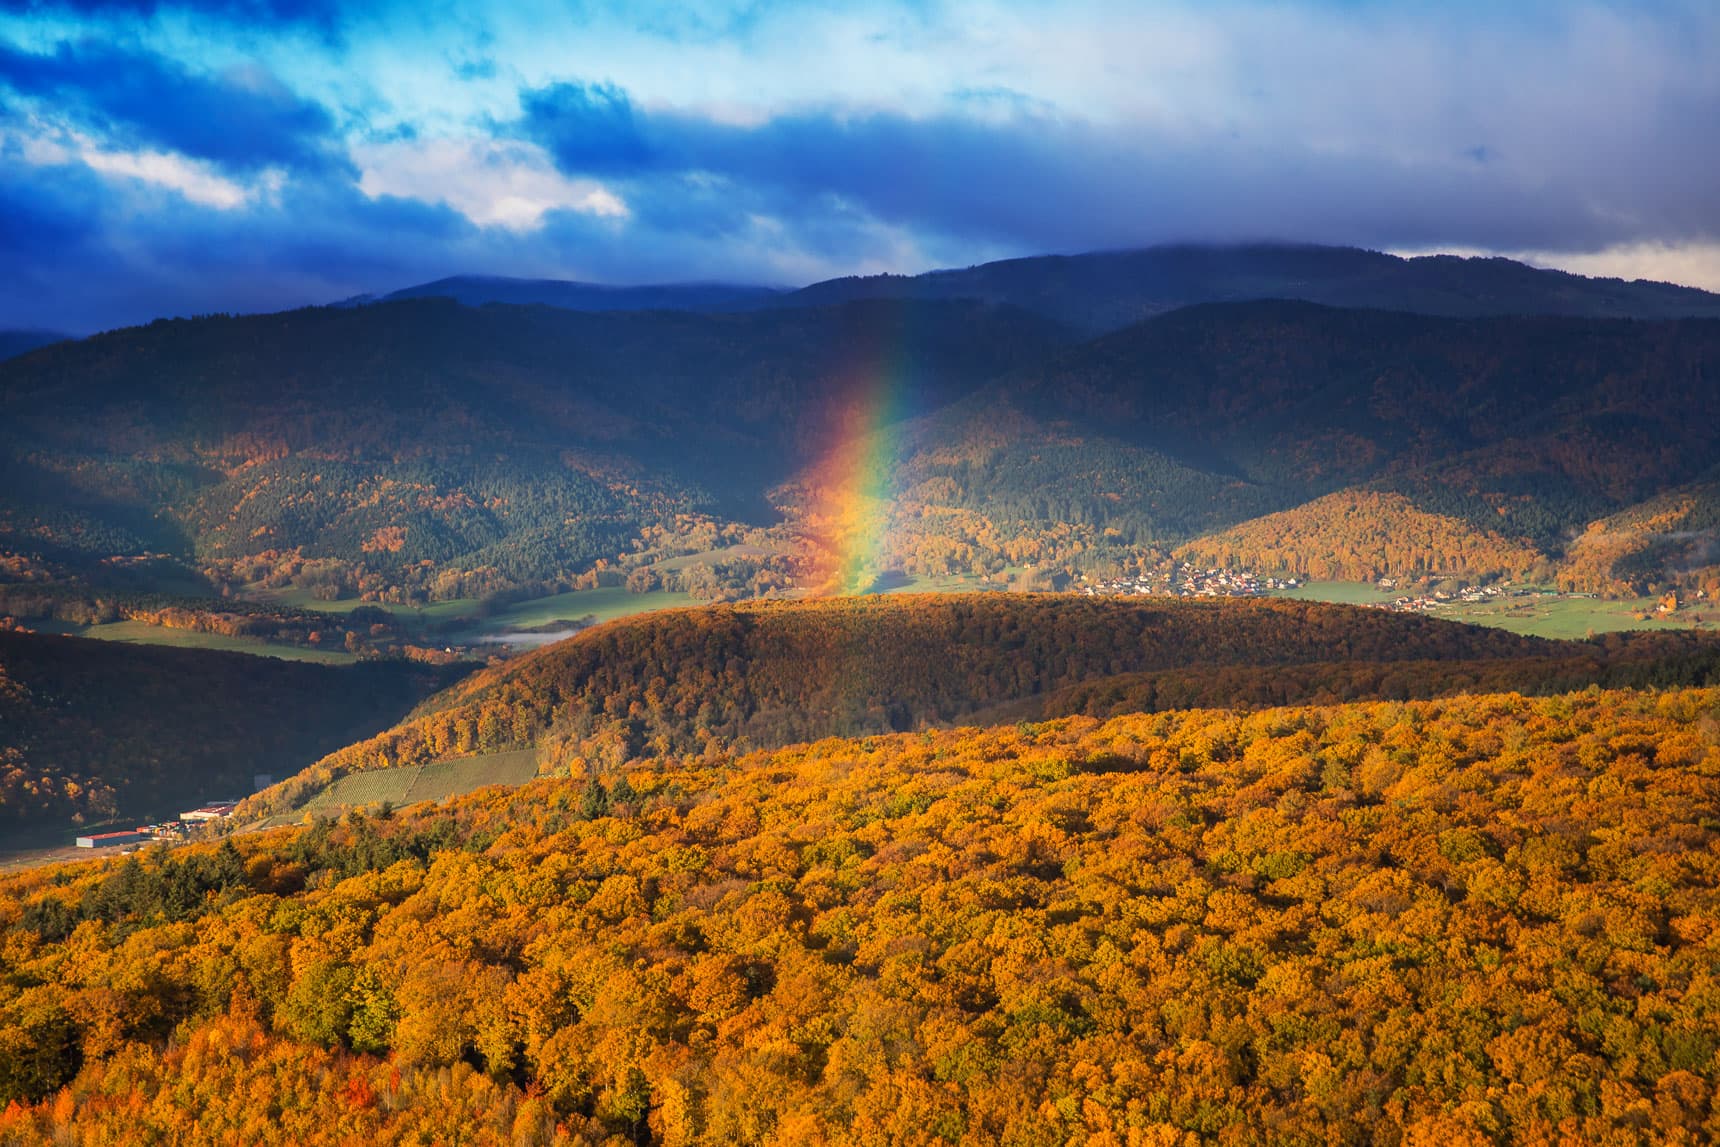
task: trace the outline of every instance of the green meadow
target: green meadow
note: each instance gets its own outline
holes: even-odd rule
[[[1389,602],[1402,595],[1399,591],[1382,590],[1372,583],[1336,581],[1309,581],[1299,585],[1296,589],[1283,591],[1277,595],[1293,599],[1344,604],[1371,605]]]
[[[226,651],[325,664],[351,664],[358,658],[340,648],[320,649],[265,641],[259,638],[219,635],[184,629],[152,625],[139,621],[119,621],[95,625],[82,625],[67,623],[33,622],[31,627],[43,631],[116,642]]]
[[[337,600],[321,600],[308,588],[246,590],[244,596],[257,601],[328,614],[345,614],[361,607],[377,608],[403,619],[414,619],[426,622],[443,622],[473,616],[478,612],[480,603],[477,598],[460,598],[423,605],[412,605],[360,600],[356,598]]]
[[[573,591],[520,602],[496,609],[483,618],[473,620],[474,626],[489,630],[543,626],[559,621],[574,622],[591,616],[600,622],[647,612],[698,605],[701,601],[685,593],[658,591],[643,594],[631,593],[623,587],[603,587],[597,589]]]
[[[269,825],[296,823],[306,815],[338,815],[352,808],[361,808],[387,802],[399,808],[426,800],[443,801],[491,785],[518,786],[537,776],[536,750],[528,749],[477,756],[421,766],[359,771],[336,780],[291,813],[271,818]]]
[[[1720,605],[1704,610],[1701,603],[1683,608],[1671,616],[1656,613],[1657,598],[1605,600],[1574,595],[1546,594],[1535,596],[1491,599],[1476,603],[1450,602],[1431,611],[1428,616],[1504,629],[1521,635],[1557,639],[1579,640],[1588,636],[1630,630],[1720,629]],[[1370,583],[1316,581],[1278,595],[1305,600],[1364,605],[1388,602],[1406,594],[1403,590],[1385,591]]]

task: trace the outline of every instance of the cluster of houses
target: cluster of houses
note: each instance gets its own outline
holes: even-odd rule
[[[78,836],[74,842],[78,848],[98,849],[133,846],[156,842],[175,842],[185,840],[189,827],[225,819],[231,815],[239,802],[235,800],[219,800],[180,813],[176,821],[142,825],[132,829]]]
[[[1088,596],[1154,595],[1184,597],[1250,597],[1298,587],[1301,583],[1298,579],[1259,575],[1247,570],[1220,568],[1203,569],[1179,565],[1166,570],[1157,570],[1135,575],[1091,581],[1081,587],[1080,592]]]
[[[1522,589],[1512,590],[1496,585],[1467,587],[1454,591],[1443,590],[1421,596],[1403,596],[1381,604],[1377,607],[1396,612],[1427,613],[1449,605],[1460,603],[1473,604],[1489,601],[1505,596],[1529,596],[1537,591]],[[1389,590],[1396,587],[1390,579],[1382,579],[1377,583],[1380,588]]]

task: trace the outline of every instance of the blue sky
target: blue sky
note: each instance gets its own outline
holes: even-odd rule
[[[1647,3],[1113,2],[597,3],[346,3],[341,0],[0,0],[0,327],[45,326],[79,332],[173,314],[285,308],[467,272],[626,282],[709,279],[796,284],[847,272],[914,271],[1015,255],[1183,241],[1285,239],[1414,251],[1502,252],[1580,271],[1720,285],[1720,6],[1706,0]]]

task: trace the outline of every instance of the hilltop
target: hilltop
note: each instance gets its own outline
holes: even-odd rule
[[[352,300],[361,303],[419,298],[449,298],[469,306],[499,303],[518,305],[542,305],[582,311],[705,310],[738,310],[767,304],[781,293],[775,288],[716,283],[695,283],[634,286],[615,286],[564,280],[540,280],[487,276],[455,276],[389,292],[376,299]]]
[[[1021,308],[1090,334],[1101,334],[1168,311],[1200,303],[1280,299],[1448,316],[1529,315],[1641,318],[1720,317],[1720,295],[1674,284],[1587,277],[1495,257],[1399,256],[1364,249],[1287,243],[1177,244],[1140,249],[1024,257],[921,273],[838,277],[795,289],[715,283],[614,286],[563,280],[533,280],[471,275],[450,277],[351,302],[446,296],[474,306],[489,303],[540,304],[576,310],[730,310],[829,305],[865,299],[980,300]]]
[[[546,769],[615,768],[635,758],[721,754],[836,736],[897,732],[960,723],[996,706],[1103,678],[1140,672],[1320,664],[1437,661],[1461,664],[1577,655],[1581,648],[1421,617],[1294,601],[1179,602],[992,593],[965,595],[896,595],[776,604],[720,605],[662,612],[612,622],[469,677],[432,699],[395,728],[336,752],[303,773],[247,802],[248,814],[282,813],[328,782],[351,771],[411,765],[506,749],[535,747]]]
[[[33,350],[67,340],[70,336],[44,330],[0,330],[0,361],[20,356]]]

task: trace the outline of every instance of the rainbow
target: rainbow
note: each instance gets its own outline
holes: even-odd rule
[[[898,446],[896,425],[903,418],[904,371],[898,368],[870,370],[836,421],[834,444],[814,471],[818,476],[805,523],[815,545],[815,570],[810,585],[818,594],[854,594],[869,591],[880,575],[893,506],[894,474]]]

